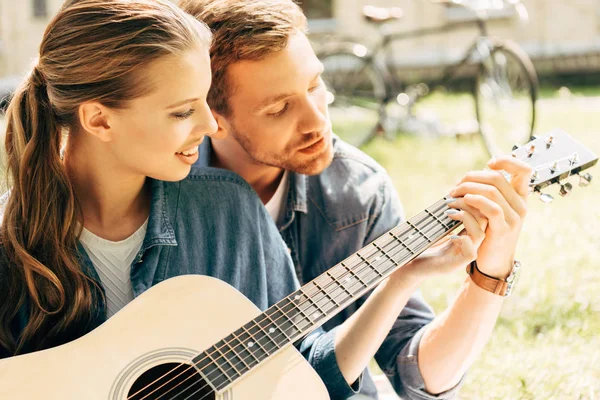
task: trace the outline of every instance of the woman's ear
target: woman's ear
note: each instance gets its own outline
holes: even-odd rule
[[[113,140],[114,133],[111,128],[110,121],[110,110],[103,105],[97,102],[88,102],[80,105],[78,111],[79,122],[82,129],[97,138],[103,142],[109,142]]]

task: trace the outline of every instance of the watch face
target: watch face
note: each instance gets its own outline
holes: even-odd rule
[[[515,259],[513,267],[513,270],[509,276],[506,280],[508,284],[505,296],[509,296],[517,283],[520,275],[521,263]]]

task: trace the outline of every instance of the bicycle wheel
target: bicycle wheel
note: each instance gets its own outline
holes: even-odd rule
[[[322,76],[328,91],[329,114],[332,121],[333,131],[345,141],[358,147],[365,145],[381,130],[380,119],[384,111],[384,103],[386,96],[386,90],[385,79],[379,68],[373,64],[371,57],[362,57],[351,51],[341,50],[335,50],[318,55],[325,68]]]
[[[479,67],[475,89],[475,103],[480,132],[485,146],[491,156],[503,154],[511,151],[513,145],[526,143],[531,138],[535,125],[536,110],[535,105],[538,94],[539,86],[537,75],[530,59],[518,45],[509,41],[495,41],[489,56],[482,61]]]

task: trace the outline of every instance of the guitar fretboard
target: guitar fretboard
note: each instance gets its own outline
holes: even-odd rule
[[[194,364],[216,390],[222,390],[254,367],[274,354],[280,349],[304,337],[370,290],[396,270],[409,262],[461,223],[450,219],[443,212],[449,209],[443,198],[409,220],[398,226],[272,306],[263,313],[203,352],[193,359]]]

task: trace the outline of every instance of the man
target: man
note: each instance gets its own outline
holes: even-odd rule
[[[387,173],[374,160],[332,135],[326,100],[326,90],[320,77],[322,65],[316,57],[305,34],[306,20],[299,7],[290,0],[182,0],[181,7],[209,25],[215,35],[211,56],[213,81],[208,100],[221,130],[229,134],[227,139],[204,143],[199,163],[229,169],[241,175],[256,191],[276,223],[294,260],[297,276],[303,285],[399,224],[403,219],[402,208]],[[482,272],[495,281],[505,279],[513,269],[513,256],[526,209],[528,167],[509,158],[489,163],[491,169],[506,169],[515,177],[510,184],[496,171],[469,173],[452,194],[457,199],[450,205],[463,210],[450,217],[465,223],[471,241],[465,241],[465,236],[455,237],[395,273],[372,293],[368,300],[362,299],[328,322],[325,327],[328,331],[348,319],[368,321],[364,310],[369,309],[377,323],[364,323],[363,335],[372,335],[376,360],[388,377],[399,395],[414,399],[452,398],[456,392],[463,375],[490,336],[502,303],[502,298],[482,288],[467,278],[454,304],[436,318],[416,289],[422,280],[434,275],[455,270],[459,258],[479,247],[476,273]],[[336,333],[336,350],[351,348],[357,338],[347,331]],[[376,399],[376,389],[366,374],[360,392]]]

